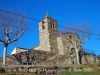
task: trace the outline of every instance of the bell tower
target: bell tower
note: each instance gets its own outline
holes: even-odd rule
[[[39,28],[40,42],[40,49],[46,51],[48,51],[57,52],[58,48],[57,44],[58,30],[57,25],[57,21],[53,19],[47,14],[46,15],[43,20],[39,22]]]

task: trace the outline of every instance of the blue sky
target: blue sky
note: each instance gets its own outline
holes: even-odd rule
[[[59,26],[66,26],[67,24],[76,23],[76,24],[79,23],[85,23],[91,25],[93,28],[93,33],[98,34],[98,33],[100,26],[100,0],[0,0],[0,7],[4,7],[5,9],[9,10],[13,9],[13,11],[16,11],[20,9],[24,10],[27,14],[27,16],[33,18],[33,19],[42,20],[46,14],[48,12],[51,17],[56,20],[57,20]],[[39,38],[38,25],[38,21],[33,20],[29,20],[30,24],[29,28],[21,38],[19,38],[19,40],[9,45],[8,48],[7,55],[9,55],[15,47],[16,47],[29,48],[27,49],[33,48],[33,47],[38,45],[39,43]],[[98,40],[98,36],[92,35],[91,39],[86,43],[84,44],[84,48],[89,50],[93,50],[97,56],[98,55],[100,54],[100,40]],[[3,44],[0,44],[0,58],[3,54],[3,46],[4,48]],[[64,29],[59,27],[58,27],[59,28],[59,32]]]

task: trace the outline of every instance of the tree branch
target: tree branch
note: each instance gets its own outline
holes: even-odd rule
[[[15,39],[8,42],[9,43],[11,43],[18,40],[18,38],[22,36],[25,31],[23,31],[16,37],[15,38]]]
[[[91,35],[92,31],[92,30],[91,26],[90,26],[86,24],[85,25],[79,24],[81,25],[68,25],[70,26],[67,25],[66,29],[67,27],[66,32],[69,32],[70,32],[74,34],[80,38],[80,43],[82,47],[84,43],[88,41]],[[68,40],[69,40],[74,43],[72,39],[71,41],[70,37]],[[69,31],[67,30],[69,29]],[[69,27],[70,27],[71,28],[69,28]]]
[[[75,42],[68,37],[68,40],[73,43],[75,44]]]
[[[0,44],[5,43],[5,41],[0,40]]]
[[[9,36],[9,33],[5,30],[7,29],[3,28],[4,33],[6,36],[6,41],[9,42],[11,40]]]

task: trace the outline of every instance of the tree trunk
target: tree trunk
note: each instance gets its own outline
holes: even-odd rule
[[[6,65],[6,56],[8,44],[6,43],[4,43],[4,48],[3,59],[3,65]]]
[[[79,49],[78,49],[76,44],[75,43],[76,55],[77,64],[80,64],[79,59],[79,52],[78,54]]]
[[[81,64],[79,62],[79,54],[77,49],[76,54],[77,64]]]

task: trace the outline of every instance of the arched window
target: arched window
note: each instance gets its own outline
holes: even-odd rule
[[[50,20],[51,27],[52,29],[52,20]]]
[[[52,27],[54,30],[55,27],[54,20],[52,23]]]
[[[72,39],[72,35],[70,34],[69,33],[69,38]]]
[[[70,39],[74,39],[75,38],[74,35],[70,34],[68,35]]]
[[[50,20],[51,28],[54,29],[55,27],[55,22],[52,20]]]
[[[71,54],[75,54],[75,48],[71,48]]]
[[[44,22],[43,20],[42,23],[42,29],[45,29]]]

